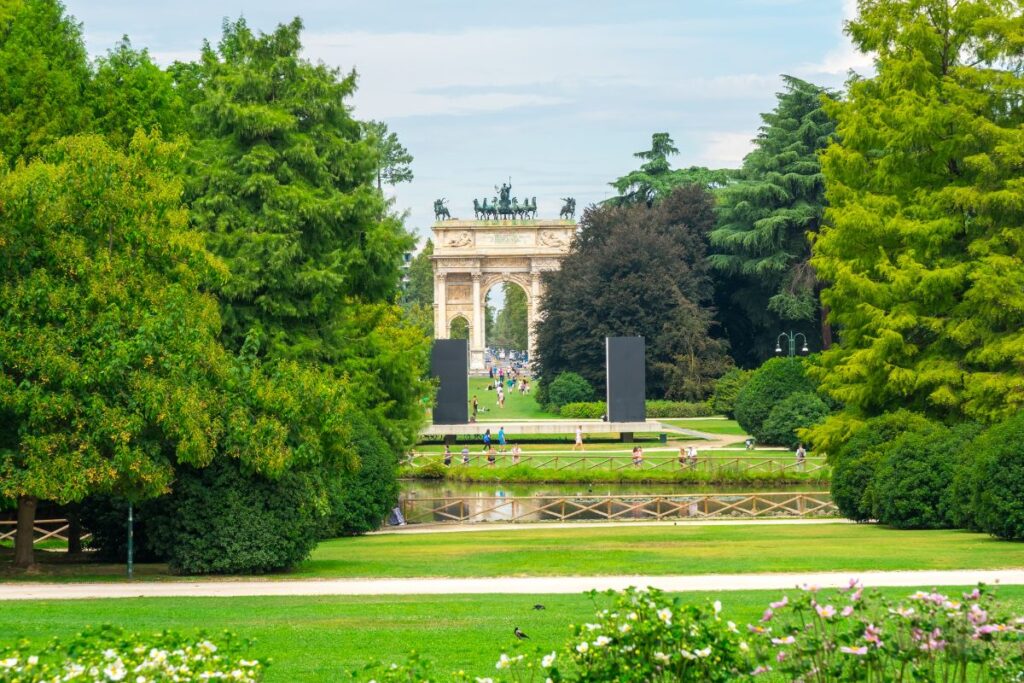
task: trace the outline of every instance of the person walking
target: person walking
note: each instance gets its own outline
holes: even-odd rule
[[[503,426],[501,426],[498,432],[499,452],[504,452],[506,444],[506,437]]]
[[[451,450],[449,445],[445,443],[444,452],[444,463],[445,467],[450,466],[452,458]]]
[[[520,461],[521,450],[518,444],[513,444],[512,449],[512,461],[513,465],[518,465]]]
[[[584,451],[583,440],[582,425],[578,425],[575,432],[575,441],[574,445],[572,449],[574,452],[578,448],[581,452]]]
[[[492,440],[490,429],[489,428],[485,430],[485,432],[483,436],[484,452],[488,452],[492,450],[491,444]]]
[[[479,401],[477,395],[474,394],[472,398],[472,409],[471,413],[472,417],[472,421],[475,422],[477,418],[479,406]]]
[[[796,452],[796,461],[801,470],[803,469],[806,457],[806,451],[802,443],[799,443]]]
[[[696,469],[698,458],[698,451],[696,446],[690,446],[689,451],[689,460],[691,469]]]
[[[689,454],[688,448],[681,446],[678,453],[678,461],[681,469],[688,464]]]
[[[462,464],[468,466],[470,461],[470,450],[468,446],[464,446],[461,452],[462,458]]]
[[[638,446],[634,446],[632,450],[632,464],[634,468],[639,467],[640,463],[639,448]]]

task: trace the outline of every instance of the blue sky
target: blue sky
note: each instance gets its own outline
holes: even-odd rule
[[[869,71],[871,61],[855,53],[842,33],[842,20],[853,15],[854,0],[562,0],[502,2],[387,0],[351,2],[343,0],[178,0],[158,3],[147,0],[65,0],[70,13],[83,23],[89,53],[102,54],[125,33],[162,63],[195,57],[203,39],[218,40],[222,18],[244,15],[251,26],[265,31],[298,15],[304,19],[306,57],[359,73],[359,91],[352,102],[358,117],[386,120],[414,156],[415,180],[394,189],[397,208],[410,210],[409,227],[428,235],[434,198],[447,197],[453,216],[472,217],[472,198],[494,195],[493,186],[511,177],[515,196],[537,196],[541,215],[556,217],[562,196],[575,196],[579,207],[609,196],[608,182],[638,165],[631,153],[647,148],[652,132],[669,131],[681,151],[674,165],[738,166],[760,124],[759,113],[771,109],[784,72],[832,87],[842,86],[848,69]]]

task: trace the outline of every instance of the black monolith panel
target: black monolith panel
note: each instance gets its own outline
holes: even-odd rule
[[[468,341],[464,339],[440,339],[434,341],[431,353],[431,375],[439,380],[439,384],[433,415],[433,424],[468,424]]]
[[[606,337],[606,374],[608,418],[608,422],[630,422],[646,420],[645,397],[645,341],[643,337]]]

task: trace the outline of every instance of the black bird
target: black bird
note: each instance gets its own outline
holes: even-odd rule
[[[546,609],[544,605],[538,603],[533,606],[534,611],[535,610],[542,610]]]
[[[514,627],[514,633],[515,637],[519,640],[529,639],[530,638],[517,627]]]

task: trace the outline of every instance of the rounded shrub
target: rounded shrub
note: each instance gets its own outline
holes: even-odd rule
[[[774,358],[767,361],[752,373],[749,379],[738,392],[735,403],[735,417],[742,428],[748,433],[757,437],[761,432],[764,423],[775,406],[790,395],[799,392],[815,392],[816,388],[814,382],[805,375],[803,360],[797,358]]]
[[[352,442],[359,459],[359,467],[356,472],[340,477],[330,483],[328,489],[330,512],[325,530],[328,536],[339,536],[359,534],[374,530],[380,527],[387,514],[397,504],[399,489],[397,478],[397,460],[385,441],[367,421],[356,413],[352,420]]]
[[[795,449],[803,440],[797,435],[797,430],[810,427],[819,423],[830,413],[829,408],[820,397],[811,392],[797,392],[786,397],[772,408],[759,433],[754,433],[755,438],[761,443],[779,445]]]
[[[973,444],[974,474],[972,478],[971,514],[979,529],[1000,539],[1013,540],[1024,540],[1024,413],[1020,413],[987,429]]]
[[[715,381],[712,395],[710,399],[710,405],[713,412],[731,418],[735,419],[735,403],[740,391],[750,379],[752,372],[738,368],[732,368]]]
[[[547,388],[547,403],[556,411],[566,404],[592,401],[594,397],[594,391],[589,382],[577,373],[567,372],[558,375]]]
[[[243,470],[238,461],[220,456],[204,469],[179,466],[173,492],[146,505],[147,546],[159,557],[166,558],[172,572],[184,574],[263,573],[288,569],[306,559],[318,540],[326,508],[319,474],[303,471],[290,471],[274,480]]]
[[[880,448],[907,430],[929,424],[927,419],[909,411],[902,410],[873,418],[862,423],[852,433],[839,450],[829,454],[829,460],[832,470],[830,484],[832,499],[842,515],[854,521],[867,521],[875,518],[874,491],[874,480],[881,459]]]
[[[896,528],[923,529],[952,528],[955,523],[954,502],[951,495],[953,483],[961,455],[974,434],[969,427],[952,429],[937,423],[922,422],[880,447],[880,458],[873,485],[873,498],[875,517],[881,522]]]

